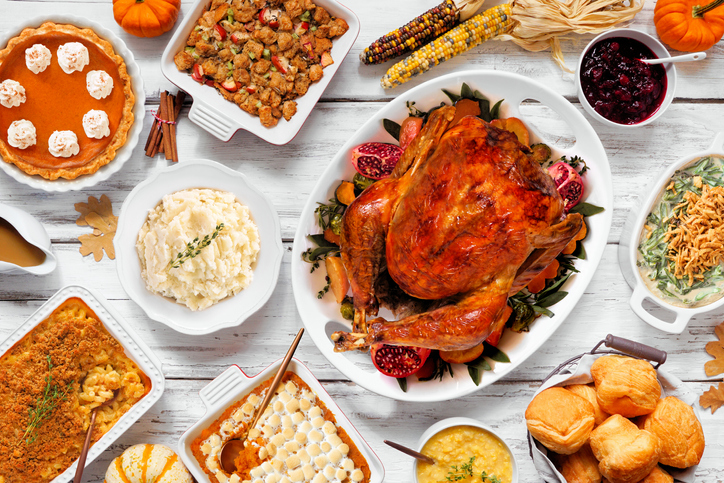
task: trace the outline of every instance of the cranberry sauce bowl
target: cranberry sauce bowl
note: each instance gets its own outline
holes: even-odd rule
[[[650,36],[640,31],[629,29],[616,29],[597,36],[584,50],[580,58],[576,78],[576,83],[579,100],[588,114],[605,124],[611,126],[633,127],[648,124],[663,113],[673,99],[676,79],[674,64],[648,65],[638,59],[669,58],[668,52],[660,43]]]

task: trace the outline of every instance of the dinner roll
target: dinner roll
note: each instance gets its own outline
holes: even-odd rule
[[[658,465],[639,483],[674,483],[674,478],[660,467]]]
[[[166,446],[159,444],[139,444],[130,447],[112,461],[106,472],[104,483],[193,483],[193,478],[182,462],[178,458],[177,454]]]
[[[661,442],[662,450],[660,458],[660,463],[678,468],[685,468],[699,463],[704,451],[705,441],[702,427],[694,412],[692,407],[675,397],[660,399],[653,413],[645,417],[643,428],[657,436]]]
[[[661,389],[656,372],[649,362],[622,356],[604,356],[597,359],[591,366],[591,374],[594,380],[599,404],[603,410],[610,414],[618,414],[630,418],[653,412],[661,395]]]
[[[564,477],[567,483],[600,483],[602,478],[601,474],[598,468],[598,463],[589,445],[585,443],[576,453],[569,455],[565,455],[549,454],[556,467]]]
[[[661,450],[660,444],[656,436],[645,430],[641,430],[632,422],[620,415],[614,414],[590,433],[590,445],[595,457],[599,460],[599,469],[602,475],[613,483],[635,483],[646,477],[657,464]]]
[[[610,415],[601,408],[598,402],[595,388],[591,385],[577,384],[566,386],[566,389],[584,398],[590,402],[594,409],[595,426],[602,424]]]
[[[525,413],[527,427],[531,434],[547,448],[559,454],[572,454],[579,450],[587,441],[595,422],[593,406],[585,399],[561,387],[552,387],[541,392],[530,403]]]

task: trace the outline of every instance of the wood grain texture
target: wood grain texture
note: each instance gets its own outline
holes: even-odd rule
[[[286,146],[272,146],[245,132],[238,132],[229,143],[220,142],[187,120],[188,100],[177,129],[180,159],[211,158],[245,174],[271,198],[280,217],[286,250],[278,285],[269,302],[241,326],[198,337],[185,336],[149,319],[126,295],[117,279],[115,262],[105,259],[98,263],[80,255],[77,237],[90,230],[75,225],[74,203],[105,193],[111,198],[116,216],[128,192],[150,175],[170,164],[160,156],[148,159],[139,147],[120,172],[102,184],[77,192],[51,194],[29,188],[0,173],[0,202],[24,209],[44,223],[60,262],[57,271],[46,277],[0,275],[0,340],[4,339],[60,288],[71,283],[92,287],[102,294],[142,337],[163,362],[167,385],[166,394],[138,423],[86,470],[86,481],[101,481],[108,463],[125,448],[136,443],[164,443],[175,449],[179,436],[205,412],[197,391],[231,364],[238,364],[249,374],[255,374],[282,356],[301,323],[293,298],[290,273],[292,239],[303,206],[322,172],[348,138],[390,100],[425,81],[448,73],[480,68],[515,72],[536,79],[565,96],[580,111],[572,76],[561,72],[547,52],[529,53],[508,42],[488,42],[395,90],[383,91],[378,80],[392,63],[364,67],[356,58],[367,44],[439,2],[435,0],[399,0],[392,6],[380,0],[345,1],[361,19],[362,32],[300,134]],[[721,114],[724,95],[720,79],[724,77],[724,43],[711,48],[707,61],[678,65],[677,100],[656,123],[633,131],[620,131],[592,122],[606,150],[614,179],[613,224],[601,264],[578,306],[544,346],[504,380],[467,397],[441,404],[402,403],[372,394],[350,382],[330,364],[309,338],[304,338],[295,356],[308,365],[383,460],[389,482],[410,481],[411,460],[382,446],[385,437],[413,447],[424,430],[435,421],[454,416],[472,416],[499,430],[517,456],[523,482],[540,482],[528,455],[523,412],[540,381],[560,362],[588,350],[609,333],[643,342],[669,352],[666,370],[686,381],[700,395],[712,383],[702,369],[709,356],[703,351],[724,311],[694,318],[682,335],[662,334],[639,320],[627,305],[631,292],[618,267],[618,243],[626,215],[659,172],[684,155],[705,149],[724,125]],[[134,53],[144,77],[148,111],[157,110],[160,91],[177,89],[164,78],[157,63],[171,32],[155,39],[139,39],[123,32],[114,22],[109,0],[67,1],[0,1],[0,34],[12,33],[17,20],[56,13],[68,13],[93,18],[119,35]],[[711,483],[724,481],[724,419],[701,410],[708,445],[696,481]],[[550,111],[534,102],[521,107],[526,121],[547,134],[550,141],[570,144],[569,129],[555,120]],[[565,60],[573,67],[591,35],[563,42]],[[632,26],[653,34],[653,0],[648,1]],[[183,0],[180,20],[190,9],[192,2]],[[147,115],[141,145],[152,124]]]

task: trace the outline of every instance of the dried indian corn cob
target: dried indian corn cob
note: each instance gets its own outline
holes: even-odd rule
[[[382,87],[388,89],[403,84],[413,77],[430,69],[436,65],[472,48],[485,41],[507,31],[513,22],[511,18],[511,7],[508,3],[490,8],[462,23],[447,33],[407,57],[390,68],[381,80]]]
[[[444,0],[443,2],[427,11],[402,27],[381,37],[361,52],[360,59],[365,65],[378,64],[413,51],[426,43],[451,29],[458,22],[459,12],[453,0]]]

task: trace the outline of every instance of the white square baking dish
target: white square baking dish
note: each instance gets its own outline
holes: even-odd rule
[[[0,357],[46,318],[65,301],[71,298],[79,298],[93,310],[110,334],[122,345],[127,356],[135,362],[151,381],[152,385],[151,390],[138,402],[131,407],[101,439],[91,446],[87,456],[86,467],[102,453],[128,429],[155,403],[161,398],[165,388],[165,382],[160,361],[120,315],[101,297],[81,286],[69,285],[58,291],[6,339],[0,345]],[[52,483],[67,483],[73,479],[76,471],[77,460],[69,468],[52,480]]]
[[[333,0],[316,0],[316,4],[325,9],[333,16],[346,20],[350,29],[342,36],[334,39],[331,53],[334,63],[325,68],[323,79],[310,85],[307,93],[297,99],[297,112],[288,122],[282,119],[275,127],[268,128],[260,124],[259,118],[244,111],[232,102],[226,100],[213,88],[194,81],[188,73],[179,71],[173,61],[174,55],[184,47],[189,34],[211,0],[197,0],[187,13],[163,52],[161,62],[161,68],[164,75],[168,80],[189,94],[194,99],[189,114],[189,119],[216,137],[225,142],[229,141],[237,130],[243,129],[272,144],[282,145],[291,141],[300,130],[314,107],[349,52],[360,31],[360,22],[356,15],[348,8]]]
[[[274,377],[282,361],[281,358],[255,376],[247,376],[237,365],[232,365],[198,393],[206,409],[205,415],[182,435],[179,441],[178,453],[184,464],[199,483],[213,483],[205,473],[192,453],[191,444],[195,438],[199,437],[204,429],[208,428],[230,406],[240,400],[265,381]],[[293,372],[305,382],[334,415],[338,425],[344,429],[367,461],[370,469],[369,483],[381,483],[384,479],[384,469],[379,458],[312,373],[306,366],[296,359],[292,359],[287,370]]]

